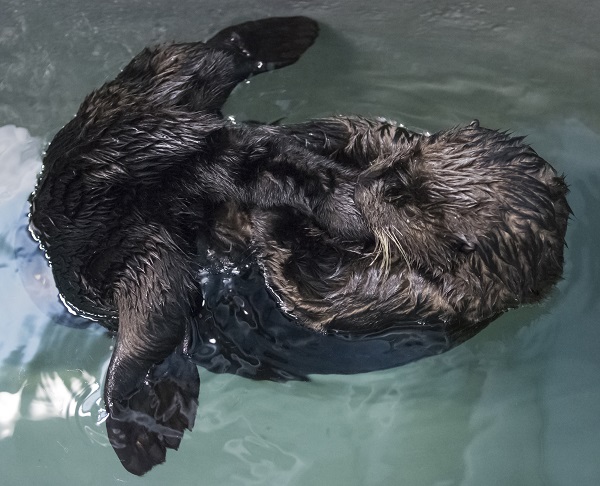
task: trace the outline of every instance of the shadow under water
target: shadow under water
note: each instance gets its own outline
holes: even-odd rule
[[[217,373],[231,373],[250,378],[283,381],[293,379],[306,380],[309,374],[352,374],[391,368],[446,351],[480,331],[487,323],[458,333],[450,332],[445,322],[441,320],[399,322],[393,327],[373,333],[318,332],[304,327],[282,309],[275,296],[266,283],[259,264],[250,258],[234,266],[204,268],[198,275],[204,298],[203,309],[199,315],[190,347],[192,359],[204,368]]]

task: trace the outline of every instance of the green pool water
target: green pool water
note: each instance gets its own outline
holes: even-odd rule
[[[600,221],[600,5],[586,0],[562,1],[332,1],[109,1],[105,2],[0,0],[0,349],[0,483],[4,485],[109,485],[113,484],[284,485],[579,486],[600,484],[600,261],[598,257]],[[321,37],[297,65],[255,78],[236,89],[226,106],[226,114],[240,119],[297,121],[336,113],[378,115],[392,118],[412,128],[433,131],[479,119],[482,125],[525,135],[537,152],[567,176],[574,215],[569,227],[564,279],[545,303],[509,312],[473,339],[445,354],[391,370],[351,376],[313,376],[311,382],[267,383],[201,370],[200,404],[195,429],[186,435],[178,452],[169,452],[167,462],[140,479],[123,470],[106,438],[102,415],[101,389],[113,342],[97,325],[83,326],[69,317],[56,302],[43,259],[33,258],[34,251],[23,230],[26,200],[40,168],[42,148],[74,114],[84,95],[115,75],[147,43],[204,39],[226,25],[267,15],[309,15],[321,23]]]

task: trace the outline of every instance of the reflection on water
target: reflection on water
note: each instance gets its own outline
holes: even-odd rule
[[[29,409],[29,418],[36,420],[42,420],[50,418],[68,418],[76,415],[77,409],[81,408],[76,398],[85,395],[88,387],[94,392],[99,388],[94,377],[82,370],[82,378],[73,378],[68,381],[63,380],[57,372],[51,373],[42,373],[40,376],[40,382],[36,389],[34,398],[30,404]],[[88,413],[82,408],[84,414]],[[93,385],[86,385],[89,383]]]
[[[21,396],[25,385],[24,383],[16,393],[0,392],[0,409],[3,413],[0,417],[0,439],[4,439],[10,437],[14,432],[16,422],[21,418],[20,410]]]
[[[0,298],[2,310],[0,353],[0,439],[9,441],[22,421],[46,421],[52,419],[64,419],[81,434],[102,445],[108,444],[105,436],[96,425],[99,419],[102,405],[99,382],[95,375],[80,365],[71,364],[64,354],[76,349],[86,353],[80,341],[76,346],[70,346],[73,340],[58,323],[73,326],[81,321],[67,314],[59,301],[48,265],[26,230],[26,200],[34,185],[41,162],[41,143],[24,129],[9,125],[0,127],[0,213],[1,217],[0,250]],[[98,339],[100,332],[92,330],[86,341]],[[86,328],[91,324],[85,321]]]
[[[198,6],[185,1],[172,5],[152,0],[134,6],[112,5],[100,16],[91,4],[74,13],[66,1],[43,11],[33,2],[11,1],[0,23],[0,119],[0,184],[0,462],[4,484],[114,484],[124,482],[152,484],[180,481],[210,485],[343,485],[597,485],[600,479],[600,402],[599,315],[600,261],[596,256],[600,227],[599,165],[600,143],[600,53],[596,44],[598,10],[589,1],[532,3],[504,5],[500,2],[382,2],[327,2],[326,7],[307,2],[231,2],[226,10],[220,2],[204,1],[202,16],[188,15]],[[201,371],[202,384],[196,429],[185,437],[181,450],[142,481],[123,472],[105,438],[100,387],[110,354],[111,339],[97,325],[70,320],[58,302],[46,269],[23,229],[23,212],[40,163],[41,143],[14,122],[47,139],[71,116],[83,96],[93,87],[113,75],[130,56],[150,40],[190,39],[242,18],[291,13],[312,14],[325,23],[319,43],[307,55],[303,64],[253,80],[236,91],[227,109],[239,119],[298,119],[338,112],[384,115],[430,131],[479,118],[486,125],[530,134],[528,140],[541,155],[567,174],[574,216],[569,228],[565,277],[548,303],[508,313],[479,335],[451,352],[394,369],[351,376],[312,376],[310,382],[266,383]]]

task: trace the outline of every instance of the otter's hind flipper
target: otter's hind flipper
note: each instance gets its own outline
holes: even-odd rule
[[[196,367],[185,354],[186,340],[190,333],[199,291],[193,281],[186,257],[164,228],[149,224],[133,224],[134,219],[125,221],[129,234],[124,230],[122,248],[132,248],[126,255],[121,254],[123,270],[114,290],[114,297],[118,312],[119,326],[115,346],[106,376],[104,395],[108,415],[107,428],[110,441],[125,469],[140,476],[157,464],[164,462],[167,448],[177,449],[185,429],[192,429],[197,408],[199,388],[199,377]]]
[[[178,350],[162,362],[152,367],[138,391],[126,400],[115,403],[106,423],[109,440],[124,467],[133,474],[142,475],[154,466],[164,462],[167,448],[178,449],[185,429],[191,430],[194,424],[197,410],[200,380],[196,365]]]
[[[214,48],[223,49],[236,52],[245,62],[240,63],[240,77],[245,78],[251,75],[287,66],[296,62],[305,51],[311,46],[318,35],[319,29],[317,22],[307,17],[298,16],[294,17],[276,17],[246,22],[223,29],[207,41],[207,45]]]

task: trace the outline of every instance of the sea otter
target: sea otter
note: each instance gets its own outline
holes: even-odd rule
[[[163,45],[142,50],[117,77],[86,97],[75,117],[55,136],[45,155],[42,173],[31,199],[30,229],[49,259],[61,297],[76,312],[96,319],[117,334],[105,385],[108,437],[126,469],[140,475],[165,459],[166,448],[178,448],[184,428],[192,429],[200,384],[196,367],[199,336],[207,336],[206,306],[210,305],[206,268],[243,262],[258,270],[265,288],[277,295],[292,333],[303,333],[298,342],[318,343],[341,335],[346,343],[384,333],[392,341],[409,332],[412,344],[437,326],[450,338],[437,352],[469,337],[507,309],[541,300],[562,275],[564,238],[569,214],[564,180],[520,138],[480,127],[478,122],[430,135],[415,133],[386,120],[339,116],[293,125],[234,124],[222,116],[220,109],[235,85],[250,76],[294,63],[318,36],[317,22],[304,17],[262,19],[226,28],[206,42]],[[293,378],[298,355],[312,352],[293,345],[271,352],[283,357],[281,367]],[[241,337],[240,349],[255,339],[252,330]],[[338,364],[335,372],[356,371]],[[272,332],[267,321],[261,332]]]

